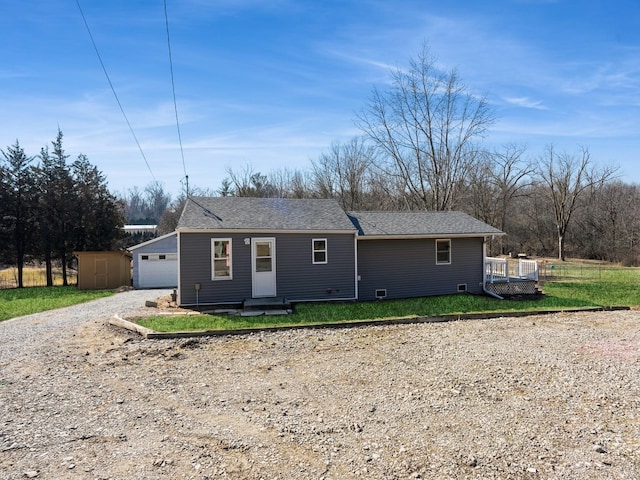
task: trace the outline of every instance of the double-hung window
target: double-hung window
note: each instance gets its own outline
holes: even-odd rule
[[[451,239],[436,239],[436,264],[440,265],[443,264],[451,264]]]
[[[324,264],[328,263],[327,250],[327,239],[312,239],[312,264]]]
[[[228,280],[232,279],[232,244],[231,239],[227,238],[223,239],[212,239],[212,280]]]

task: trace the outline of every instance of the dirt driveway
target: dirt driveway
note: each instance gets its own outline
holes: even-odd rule
[[[107,306],[101,306],[98,318],[65,324],[63,320],[18,320],[0,327],[0,479],[44,478],[95,479],[356,479],[405,479],[640,478],[640,311],[585,313],[429,324],[314,331],[308,330],[191,340],[144,341],[134,335],[106,325]]]

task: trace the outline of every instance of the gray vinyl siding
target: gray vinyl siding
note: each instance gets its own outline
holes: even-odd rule
[[[173,254],[177,253],[177,235],[174,234],[165,238],[140,247],[132,251],[133,275],[132,280],[134,288],[139,288],[139,254]]]
[[[293,301],[300,300],[319,300],[355,298],[355,271],[354,234],[340,234],[324,235],[320,233],[312,234],[276,234],[254,235],[254,237],[275,237],[275,255],[277,296]],[[180,233],[180,301],[181,305],[239,303],[252,296],[251,245],[245,245],[244,239],[253,237],[249,234]],[[211,276],[211,238],[232,238],[232,279],[212,281]],[[312,265],[312,242],[313,238],[326,238],[328,246],[328,264]],[[194,287],[197,282],[201,285],[198,299]]]
[[[466,284],[468,292],[481,292],[483,276],[483,243],[481,238],[453,238],[451,242],[451,264],[436,265],[435,239],[364,240],[358,242],[358,273],[360,277],[358,295],[360,300],[372,300],[376,298],[375,291],[379,289],[386,289],[388,298],[405,298],[458,293],[458,284]]]
[[[252,281],[251,270],[251,246],[244,244],[244,239],[248,235],[238,234],[180,233],[179,277],[180,303],[184,305],[227,303],[240,303],[247,298],[251,298]],[[232,238],[232,280],[212,280],[211,238]],[[200,284],[200,292],[196,295],[195,284]]]
[[[277,288],[279,296],[285,296],[291,300],[316,300],[349,299],[355,298],[355,266],[354,235],[297,234],[278,236],[276,240]],[[312,264],[312,239],[327,239],[327,264]]]

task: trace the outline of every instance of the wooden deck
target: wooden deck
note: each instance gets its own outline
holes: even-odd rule
[[[541,293],[538,287],[539,274],[537,261],[522,258],[514,259],[491,257],[487,257],[485,265],[485,288],[489,291],[503,297],[527,295],[525,296],[537,296]]]

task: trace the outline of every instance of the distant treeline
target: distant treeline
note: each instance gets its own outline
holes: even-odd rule
[[[524,148],[510,145],[499,151],[484,152],[466,167],[465,175],[452,184],[450,197],[445,205],[434,205],[434,193],[427,187],[419,194],[409,189],[405,184],[414,180],[389,171],[385,162],[379,160],[375,151],[359,138],[345,144],[333,144],[329,152],[312,161],[312,168],[308,171],[280,170],[263,174],[246,167],[238,171],[228,170],[228,176],[215,194],[233,196],[261,196],[304,198],[335,198],[345,210],[461,210],[507,233],[507,235],[490,241],[491,255],[524,253],[528,255],[594,259],[631,265],[640,265],[640,191],[637,185],[625,183],[613,177],[614,169],[598,167],[592,164],[587,149],[574,153],[557,153],[552,146],[536,158],[527,156]]]

